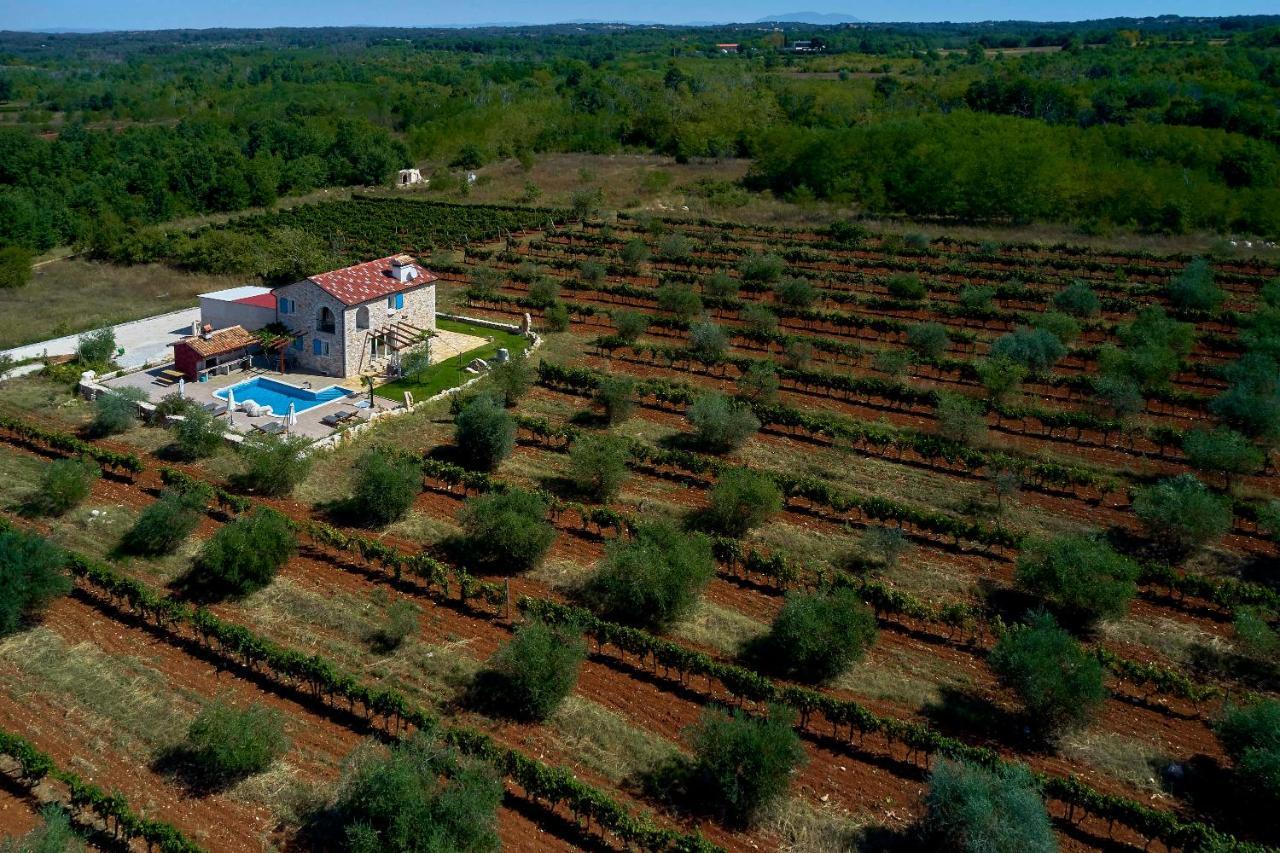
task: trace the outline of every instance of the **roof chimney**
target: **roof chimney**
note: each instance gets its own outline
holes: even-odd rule
[[[209,340],[212,336],[213,327],[210,324],[205,324],[201,330],[201,337],[205,340]]]
[[[410,281],[417,277],[417,270],[412,257],[406,254],[401,254],[391,258],[391,269],[393,277],[398,281],[402,283]]]

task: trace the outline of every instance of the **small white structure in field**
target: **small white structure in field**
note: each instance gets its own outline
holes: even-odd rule
[[[424,179],[419,169],[414,168],[399,170],[396,185],[400,187],[405,187],[427,182]]]

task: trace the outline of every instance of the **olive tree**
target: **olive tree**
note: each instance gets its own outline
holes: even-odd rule
[[[1009,628],[989,655],[989,664],[1002,683],[1018,694],[1031,722],[1046,736],[1051,738],[1086,724],[1106,697],[1101,663],[1046,613],[1035,615],[1029,624]]]
[[[861,658],[874,642],[877,632],[875,615],[852,589],[842,588],[828,591],[788,593],[783,607],[773,621],[769,634],[753,645],[749,655],[766,669],[792,679],[809,682],[823,682],[835,677],[851,663]]]
[[[1089,624],[1100,619],[1122,616],[1136,592],[1136,582],[1140,569],[1135,562],[1111,549],[1104,541],[1079,534],[1067,534],[1044,540],[1035,540],[1025,548],[1018,559],[1016,577],[1019,586],[1040,598],[1063,616]]]
[[[732,468],[721,471],[709,495],[709,505],[706,511],[707,522],[714,529],[726,535],[740,537],[750,530],[761,525],[783,508],[783,498],[781,490],[775,481],[768,475],[745,468]]]
[[[924,833],[935,849],[954,851],[958,853],[1056,853],[1058,846],[1049,816],[1038,787],[1030,772],[1022,765],[1005,764],[989,768],[942,758],[935,763],[925,800]]]
[[[464,404],[455,418],[455,440],[460,456],[470,464],[482,470],[492,470],[511,453],[514,447],[516,429],[514,421],[500,402],[486,395],[480,395]]]
[[[1143,523],[1153,539],[1170,543],[1183,550],[1190,550],[1207,544],[1223,535],[1231,526],[1231,512],[1225,501],[1214,494],[1192,474],[1183,473],[1160,481],[1153,485],[1137,489],[1132,503],[1134,513]]]
[[[694,429],[695,439],[698,445],[711,452],[722,453],[740,446],[751,435],[759,429],[760,423],[749,408],[722,394],[712,392],[699,397],[690,406],[685,417]]]
[[[460,514],[460,522],[464,532],[468,559],[477,565],[508,573],[523,571],[540,563],[556,537],[555,529],[548,519],[548,505],[545,498],[535,493],[514,487],[501,491],[494,491],[471,498],[465,503]]]
[[[647,521],[639,523],[632,537],[611,541],[596,573],[582,591],[582,599],[602,618],[649,630],[663,631],[688,614],[716,571],[710,541],[701,534],[684,532],[668,521]]]

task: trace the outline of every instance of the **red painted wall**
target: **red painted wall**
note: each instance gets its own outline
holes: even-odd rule
[[[182,343],[174,345],[175,368],[183,372],[187,381],[196,381],[198,369],[202,360],[196,352],[188,346]]]

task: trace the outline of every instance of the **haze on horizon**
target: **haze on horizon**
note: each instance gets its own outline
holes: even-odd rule
[[[465,4],[392,0],[226,0],[216,3],[174,3],[170,0],[135,0],[125,3],[102,3],[91,0],[13,0],[0,6],[0,29],[88,31],[234,27],[239,28],[344,26],[473,26],[510,23],[547,24],[581,20],[674,23],[751,22],[768,16],[800,11],[849,14],[868,22],[978,21],[997,20],[1071,21],[1118,17],[1259,15],[1276,13],[1274,0],[1226,0],[1217,4],[1187,0],[1127,0],[1117,3],[1094,0],[1054,3],[1043,0],[981,0],[961,6],[939,0],[922,0],[906,5],[888,0],[851,0],[845,5],[766,0],[705,0],[695,4],[666,0],[638,3],[559,0],[534,6],[517,0],[479,0]]]

